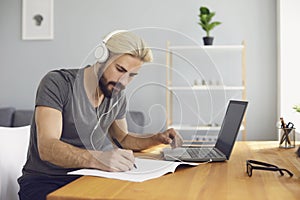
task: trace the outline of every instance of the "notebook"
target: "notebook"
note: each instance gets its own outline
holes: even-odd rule
[[[226,112],[218,135],[218,138],[214,147],[190,147],[182,148],[184,147],[177,148],[171,149],[173,148],[163,148],[163,155],[165,160],[169,160],[192,161],[198,162],[213,161],[224,161],[229,160],[230,156],[236,140],[248,103],[247,101],[230,100],[228,104]]]

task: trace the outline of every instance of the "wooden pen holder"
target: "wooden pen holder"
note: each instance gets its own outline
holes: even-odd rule
[[[278,131],[279,147],[282,148],[294,148],[295,146],[295,128],[279,128]]]

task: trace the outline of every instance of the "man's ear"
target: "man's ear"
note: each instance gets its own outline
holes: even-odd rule
[[[105,68],[105,63],[98,63],[99,65],[97,75],[99,81],[102,76],[104,72],[106,67]]]

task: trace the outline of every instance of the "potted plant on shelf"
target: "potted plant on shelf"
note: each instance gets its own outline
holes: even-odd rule
[[[207,7],[202,6],[199,10],[200,11],[199,18],[199,23],[198,23],[206,33],[206,35],[207,36],[203,37],[204,45],[212,45],[213,43],[213,39],[215,39],[211,36],[210,35],[210,31],[216,26],[221,24],[221,22],[217,21],[211,22],[212,18],[215,16],[215,12],[210,12],[210,11]]]

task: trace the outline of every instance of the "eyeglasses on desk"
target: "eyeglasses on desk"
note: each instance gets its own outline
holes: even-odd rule
[[[274,171],[278,171],[282,177],[283,176],[285,171],[291,178],[293,175],[293,173],[288,170],[283,168],[279,168],[278,166],[263,162],[254,160],[246,160],[246,167],[248,176],[251,177],[252,175],[253,170],[259,170]]]

